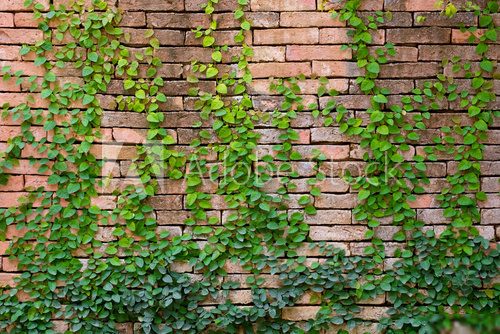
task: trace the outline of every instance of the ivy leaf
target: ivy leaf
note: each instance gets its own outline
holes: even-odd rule
[[[387,96],[385,96],[381,94],[377,94],[379,95],[375,95],[373,98],[374,101],[381,104],[387,103],[388,101],[386,97]]]
[[[219,72],[217,68],[213,67],[211,67],[207,69],[206,73],[206,77],[209,78],[215,77]]]
[[[211,56],[213,60],[217,62],[221,62],[222,60],[222,53],[219,51],[214,51]]]
[[[480,64],[481,69],[482,69],[487,72],[492,72],[493,70],[493,63],[489,60],[485,59],[481,61]]]
[[[86,95],[88,94],[84,95],[82,102],[83,105],[86,105],[92,103],[94,101],[95,97],[91,95]]]
[[[94,69],[93,68],[89,66],[85,66],[82,71],[82,74],[84,77],[88,76],[94,72]]]
[[[370,196],[371,192],[369,190],[363,189],[359,191],[358,196],[358,200],[360,200],[361,201],[366,199]]]
[[[202,43],[203,47],[208,47],[214,44],[215,40],[216,39],[212,36],[205,36]]]
[[[124,87],[127,91],[128,90],[132,88],[135,87],[135,82],[133,80],[127,79],[128,80],[124,80]]]
[[[226,85],[222,83],[221,83],[219,84],[218,84],[216,89],[218,93],[223,94],[227,94],[228,90]]]
[[[380,67],[378,63],[376,62],[372,62],[368,64],[366,68],[367,68],[368,72],[372,73],[373,74],[378,74],[380,71]]]

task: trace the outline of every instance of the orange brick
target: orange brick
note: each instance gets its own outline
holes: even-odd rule
[[[250,64],[249,68],[252,74],[256,78],[283,77],[287,77],[296,76],[302,74],[309,76],[311,73],[311,65],[307,62],[297,62],[295,63],[262,63]]]
[[[2,0],[0,3],[0,11],[29,11],[30,9],[25,7],[24,4],[24,0]],[[49,8],[48,7],[49,0],[38,0],[37,2],[45,6],[45,8]]]
[[[384,0],[384,9],[390,11],[439,11],[443,9],[436,6],[436,0],[417,0],[419,1],[411,0]]]
[[[14,17],[12,13],[0,13],[0,27],[13,27],[14,25]]]
[[[21,29],[15,28],[17,29],[7,28],[0,28],[0,44],[30,44],[34,43],[43,39],[42,31],[35,29]]]
[[[18,200],[22,197],[27,195],[27,193],[23,192],[0,192],[0,207],[6,208],[11,207],[17,207],[19,204]]]
[[[0,287],[11,286],[11,287],[15,286],[15,278],[19,277],[21,275],[19,274],[1,273],[0,274]]]
[[[341,46],[307,46],[291,45],[287,46],[286,59],[290,61],[320,60],[347,60],[352,58],[352,53],[351,49],[341,50]]]
[[[483,29],[479,29],[474,32],[471,32],[467,31],[463,32],[458,29],[453,29],[451,39],[452,43],[457,44],[467,44],[471,43],[469,40],[472,36],[474,36],[478,38],[482,36],[484,32],[484,30]],[[472,39],[473,43],[474,43],[474,39]]]
[[[254,45],[266,45],[301,44],[317,44],[319,40],[319,32],[318,28],[292,28],[288,29],[272,29],[258,30],[254,31]]]
[[[8,183],[5,185],[0,185],[0,191],[4,192],[9,191],[22,191],[24,187],[24,177],[20,175],[18,176],[14,175],[10,175],[12,176],[9,176]]]
[[[315,12],[307,13],[307,19],[304,19],[304,12],[284,12],[280,14],[280,27],[295,27],[299,28],[308,27],[341,27],[345,26],[345,22],[340,21],[338,18],[333,19],[331,13],[323,12]]]
[[[267,0],[251,0],[251,7],[252,11],[300,11],[309,10],[313,11],[316,10],[316,0],[275,0],[271,1]]]

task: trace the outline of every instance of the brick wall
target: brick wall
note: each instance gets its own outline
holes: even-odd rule
[[[361,115],[369,105],[369,98],[362,95],[354,81],[360,73],[349,50],[341,51],[341,45],[349,41],[346,26],[326,13],[318,11],[316,0],[251,0],[247,15],[255,28],[247,35],[247,42],[253,46],[255,53],[250,67],[255,79],[251,86],[254,104],[257,109],[268,111],[279,105],[281,98],[272,94],[268,89],[269,77],[287,77],[303,74],[309,78],[301,84],[306,102],[326,103],[326,99],[316,97],[318,83],[311,79],[316,75],[329,77],[331,86],[341,93],[338,99],[349,109]],[[435,0],[365,0],[362,8],[367,14],[376,10],[392,11],[392,17],[374,37],[373,44],[395,43],[398,54],[381,68],[380,84],[391,89],[395,101],[439,72],[441,59],[455,54],[473,62],[479,60],[472,46],[467,44],[467,36],[459,30],[459,24],[477,25],[477,18],[470,13],[459,13],[452,20],[439,15],[434,6]],[[198,9],[203,0],[116,0],[118,7],[125,11],[122,24],[126,33],[131,35],[129,46],[139,49],[148,43],[143,31],[153,27],[162,46],[158,54],[165,64],[160,72],[167,81],[163,92],[170,97],[163,107],[165,118],[163,126],[171,132],[178,148],[187,147],[198,131],[191,127],[200,117],[194,109],[194,100],[187,95],[188,84],[186,80],[192,60],[210,61],[210,52],[202,47],[191,30],[199,25],[208,25],[207,17]],[[306,111],[292,123],[301,136],[297,148],[306,155],[314,148],[320,149],[329,158],[323,167],[329,178],[320,185],[324,194],[315,202],[319,213],[307,220],[311,227],[310,242],[332,241],[349,254],[360,254],[368,242],[363,237],[367,228],[354,220],[350,211],[356,204],[356,196],[341,178],[342,171],[362,168],[362,153],[356,140],[342,135],[335,126],[325,128]],[[103,120],[103,139],[93,147],[95,155],[108,157],[104,172],[113,176],[111,183],[96,201],[105,208],[114,208],[114,198],[109,191],[122,183],[134,183],[134,179],[125,180],[130,160],[135,156],[135,145],[144,141],[147,123],[143,114],[117,111],[113,96],[124,93],[118,79],[110,85],[108,95],[99,96],[106,111]],[[0,5],[0,66],[11,65],[14,70],[23,69],[26,75],[37,75],[42,70],[33,64],[32,59],[21,57],[19,51],[21,44],[35,42],[41,38],[41,33],[20,0],[1,0]],[[486,238],[497,242],[500,238],[500,124],[497,119],[486,142],[484,160],[481,164],[483,190],[489,194],[488,200],[481,203],[482,224],[477,229]],[[426,193],[411,204],[420,218],[428,223],[428,228],[440,231],[446,223],[435,197],[443,187],[446,175],[457,168],[456,163],[443,156],[429,164],[430,185],[426,186]],[[181,234],[187,213],[184,209],[183,183],[179,181],[162,180],[159,194],[153,198],[158,224],[175,234]],[[27,161],[34,151],[27,147],[20,165],[11,170],[13,175],[7,185],[0,187],[0,207],[15,206],[17,198],[25,194],[30,188],[45,184],[47,176],[39,174]],[[411,152],[421,153],[442,126],[470,122],[465,110],[461,110],[457,104],[444,101],[440,112],[433,113],[421,140],[413,146]],[[237,52],[232,39],[239,25],[232,16],[235,0],[221,0],[216,15],[221,29],[216,34],[218,41],[229,44],[232,53]],[[7,102],[13,105],[25,101],[27,88],[0,81],[0,104]],[[284,317],[291,320],[305,320],[319,309],[305,300],[304,305],[285,310]],[[19,125],[10,119],[0,120],[0,149],[4,148],[9,137],[20,133]],[[292,196],[291,209],[297,208],[293,201],[306,191],[305,182],[313,170],[310,161],[294,162],[303,179],[304,187],[299,186]],[[385,310],[385,298],[380,298],[363,307],[362,314],[367,319],[378,319]],[[10,282],[18,270],[16,264],[3,256],[0,268],[0,284]],[[387,242],[388,255],[392,254],[397,245],[391,239],[397,228],[383,224],[376,233]],[[278,130],[260,128],[262,151],[268,150],[277,142]],[[223,199],[214,196],[213,216],[223,217],[225,208]],[[234,292],[232,298],[241,304],[250,303],[248,290]],[[238,267],[230,268],[230,276],[243,281],[244,272]],[[215,82],[203,81],[199,84],[204,91],[215,91]],[[455,76],[459,84],[466,84],[466,80],[447,68],[445,73]],[[490,49],[491,57],[498,59],[500,47],[496,45]],[[64,77],[76,76],[78,72],[70,69],[58,74]],[[5,254],[9,240],[0,242],[0,256]],[[11,226],[8,230],[8,239],[14,238],[18,232]],[[304,248],[303,253],[314,259],[317,254]],[[132,324],[123,326],[123,333],[132,333]],[[42,108],[47,106],[43,100],[36,99],[34,104]],[[106,241],[107,228],[101,226],[102,238]],[[41,127],[35,131],[37,136],[46,136]],[[417,16],[428,17],[422,24],[416,21]],[[207,191],[215,191],[214,185],[206,185]],[[495,85],[495,93],[500,94],[498,80]],[[274,280],[270,276],[267,284],[272,287]],[[52,0],[59,4],[66,0]],[[500,109],[497,101],[493,109]],[[494,18],[500,24],[500,15]]]

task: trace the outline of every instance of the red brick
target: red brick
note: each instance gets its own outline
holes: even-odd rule
[[[413,14],[414,20],[416,26],[432,26],[455,27],[460,27],[461,25],[468,26],[473,26],[477,25],[478,17],[471,12],[460,12],[456,13],[453,17],[449,17],[440,13],[434,12],[417,12]],[[420,16],[426,17],[422,22],[417,22],[416,18]]]
[[[0,190],[1,192],[12,191],[22,191],[24,188],[24,177],[20,175],[19,176],[11,175],[10,174],[7,184],[3,185],[0,185]]]
[[[464,31],[463,33],[461,30],[457,29],[453,29],[452,32],[451,42],[455,44],[468,44],[472,43],[469,40],[471,36],[475,36],[477,38],[481,37],[484,32],[484,30],[483,29],[479,29],[474,32]],[[472,40],[474,44],[475,39],[472,39]]]
[[[245,17],[251,24],[252,28],[274,28],[279,26],[279,13],[263,12],[248,12]],[[216,20],[218,24],[218,29],[240,28],[241,24],[240,20],[234,18],[234,13],[221,13],[219,14],[214,14],[214,20]]]
[[[2,0],[0,3],[0,11],[30,11],[30,8],[25,7],[24,4],[24,0]],[[45,8],[49,8],[48,7],[49,0],[39,0],[38,3],[42,4]]]
[[[256,62],[285,62],[285,50],[287,49],[283,46],[279,46],[273,47],[269,46],[261,47],[257,46],[253,47],[254,55],[250,59],[251,61]]]
[[[33,28],[37,28],[39,23],[39,20],[34,19],[32,13],[16,13],[14,17],[14,23],[16,27]]]
[[[371,0],[369,1],[361,1],[358,10],[361,11],[370,11],[381,10],[383,9],[384,1],[382,0]],[[332,9],[334,10],[338,10],[342,9],[345,4],[346,0],[325,0],[326,4],[324,4],[323,9],[328,10]],[[318,0],[318,8],[323,3],[323,0]]]
[[[345,22],[340,21],[338,18],[334,19],[331,13],[323,12],[317,12],[307,13],[307,19],[304,19],[304,12],[282,12],[280,15],[280,27],[295,27],[299,28],[306,27],[345,27]]]
[[[317,75],[321,76],[332,77],[358,77],[362,73],[355,62],[329,61],[312,61],[312,72]]]
[[[0,287],[12,286],[10,287],[12,287],[16,285],[14,280],[21,275],[19,274],[1,273],[0,274]]]
[[[292,28],[288,29],[276,29],[254,30],[254,45],[274,45],[297,44],[317,44],[319,40],[319,30],[316,28]]]
[[[15,28],[17,29],[7,28],[2,28],[0,31],[0,44],[30,44],[34,43],[43,39],[42,31],[35,29],[23,29]]]
[[[438,44],[449,43],[451,38],[451,29],[445,28],[431,27],[433,28],[410,28],[388,29],[386,33],[387,42],[390,42],[398,44]]]
[[[14,17],[12,13],[1,13],[0,11],[0,27],[13,27],[14,25]]]
[[[390,64],[382,65],[379,78],[422,78],[429,77],[434,78],[439,72],[441,66],[437,63],[406,63],[402,64]]]
[[[300,11],[309,10],[313,11],[316,10],[316,0],[275,0],[271,1],[267,0],[251,0],[251,7],[252,11]]]
[[[57,333],[64,333],[69,330],[69,326],[66,322],[59,320],[56,320],[52,321],[53,325],[53,330]]]
[[[228,12],[234,12],[238,6],[238,3],[233,1],[219,1],[219,2],[215,7],[215,12],[219,12],[223,11]],[[185,10],[188,11],[202,11],[202,5],[206,4],[206,0],[185,0]]]
[[[195,28],[198,26],[208,26],[210,23],[210,19],[206,14],[202,13],[147,13],[147,22],[149,26],[156,28]]]
[[[319,40],[320,44],[345,44],[350,42],[351,38],[347,33],[351,30],[348,28],[321,28],[320,31],[320,35]],[[373,39],[371,44],[376,45],[380,45],[384,44],[385,40],[385,35],[384,30],[378,30],[372,34]]]
[[[286,53],[286,59],[290,61],[318,60],[347,60],[352,58],[352,51],[349,49],[345,50],[341,50],[341,46],[305,46],[291,45],[287,46]]]
[[[184,1],[174,0],[124,0],[120,0],[120,9],[123,9],[125,11],[184,11]]]
[[[143,12],[129,12],[127,11],[123,13],[122,21],[121,19],[120,24],[120,26],[127,27],[144,27],[146,24],[146,14]]]
[[[419,1],[411,0],[384,0],[384,9],[390,11],[441,11],[442,8],[436,7],[436,0],[417,0]]]
[[[121,41],[128,45],[144,46],[149,45],[150,38],[146,37],[145,34],[149,29],[123,28],[124,36]],[[159,41],[161,46],[174,45],[183,45],[185,37],[183,31],[173,30],[155,30],[154,35]]]
[[[235,42],[234,37],[240,32],[237,30],[228,30],[224,31],[217,31],[212,34],[215,39],[217,45],[231,45],[229,46],[239,45],[239,42]],[[186,38],[185,45],[202,45],[203,39],[201,38],[196,38],[195,33],[189,30],[186,34]],[[245,39],[248,44],[251,42],[251,33],[247,32],[245,35]]]
[[[22,197],[26,196],[28,194],[24,192],[0,192],[0,207],[6,208],[7,207],[15,207],[19,205],[19,204],[18,200]]]
[[[297,62],[295,63],[262,63],[250,64],[249,68],[252,74],[256,78],[283,77],[287,77],[296,76],[302,74],[309,76],[311,73],[311,68],[310,63],[306,62]]]
[[[20,54],[19,53],[20,47],[18,46],[13,46],[3,45],[0,49],[0,60],[20,60],[21,58]]]
[[[9,248],[10,244],[10,242],[6,241],[0,241],[0,256],[6,255],[7,249]]]
[[[7,272],[15,272],[19,271],[18,266],[19,262],[15,259],[11,259],[8,257],[3,257],[2,260],[2,271]]]
[[[444,59],[449,59],[454,56],[460,55],[461,59],[466,60],[480,60],[482,57],[478,55],[475,51],[475,46],[463,46],[443,45],[437,46],[423,45],[419,47],[419,60],[428,61],[440,61]]]

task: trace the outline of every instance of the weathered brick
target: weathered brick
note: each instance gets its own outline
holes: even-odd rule
[[[247,12],[245,18],[250,22],[253,28],[275,28],[279,26],[279,14],[272,12]],[[214,14],[214,18],[218,24],[218,29],[239,28],[241,24],[240,20],[235,19],[233,13],[222,13],[218,14]]]
[[[347,33],[351,30],[347,28],[321,28],[320,33],[319,40],[320,44],[343,44],[351,42],[351,38]],[[373,37],[371,44],[376,45],[380,45],[385,43],[385,30],[378,30],[372,34],[372,39]]]
[[[349,49],[345,50],[341,50],[341,46],[305,46],[291,45],[287,46],[286,53],[286,60],[293,61],[316,60],[346,60],[351,59],[352,55],[352,51]]]
[[[20,60],[21,58],[20,54],[19,53],[20,48],[21,47],[17,46],[2,45],[1,49],[0,47],[0,60]]]
[[[172,45],[174,46],[179,45],[183,45],[185,37],[183,31],[174,30],[170,30],[156,29],[154,32],[154,36],[158,39],[161,45],[164,46]],[[128,45],[143,46],[149,45],[150,38],[146,37],[145,33],[149,30],[147,29],[127,28],[123,28],[124,36],[121,41]]]
[[[15,280],[20,274],[1,273],[0,274],[0,287],[12,286],[10,287],[12,287],[16,285]]]
[[[421,0],[417,1],[411,0],[384,0],[384,9],[390,11],[440,11],[440,8],[436,6],[436,0]]]
[[[344,27],[346,23],[341,21],[337,18],[334,19],[330,13],[322,12],[317,12],[307,13],[307,19],[304,19],[304,12],[282,12],[280,15],[280,19],[279,23],[281,27],[295,27],[299,28],[306,27]]]
[[[451,18],[440,13],[432,12],[433,13],[425,12],[417,12],[413,14],[414,16],[414,21],[416,26],[430,26],[453,27],[459,27],[460,25],[469,26],[473,26],[477,24],[478,18],[474,13],[470,12],[458,12]],[[420,16],[424,17],[426,18],[422,22],[418,22],[416,18]]]
[[[436,73],[438,73],[440,66],[438,63],[403,63],[399,64],[390,64],[382,65],[379,78],[416,78],[435,77]]]
[[[0,27],[13,27],[14,25],[14,15],[11,13],[4,13],[0,12]]]
[[[500,209],[496,208],[494,209],[485,209],[481,210],[481,224],[488,225],[499,225],[500,223]]]
[[[316,0],[276,0],[272,1],[264,0],[251,0],[251,7],[252,11],[291,11],[316,10]]]
[[[238,7],[238,3],[233,1],[219,1],[219,2],[215,7],[215,12],[234,12],[234,10]],[[206,4],[206,0],[184,0],[185,4],[185,10],[188,11],[202,11],[202,5]]]
[[[306,216],[306,222],[310,225],[346,225],[351,224],[351,212],[348,210],[318,210],[316,215],[312,216]]]
[[[217,45],[239,45],[239,43],[234,40],[235,36],[240,32],[237,30],[228,30],[224,31],[217,31],[212,34],[215,39]],[[196,38],[195,33],[189,30],[186,34],[186,38],[185,45],[202,45],[203,39],[201,38]],[[245,35],[246,43],[250,43],[251,39],[251,33],[247,32]]]
[[[24,192],[0,192],[0,207],[5,208],[11,207],[15,207],[19,204],[18,201],[21,197],[24,197],[28,194]]]
[[[365,235],[369,228],[362,226],[354,226],[350,225],[348,226],[311,226],[309,236],[311,240],[318,241],[343,241],[366,240]]]
[[[361,11],[367,11],[382,10],[383,8],[383,0],[372,0],[368,1],[362,1],[358,9]],[[329,0],[325,1],[321,0],[318,0],[318,7],[320,7],[320,4],[323,4],[323,9],[328,10],[339,10],[343,8],[346,2],[346,0]]]
[[[452,57],[459,55],[461,59],[466,60],[480,60],[482,57],[475,52],[475,46],[464,46],[442,45],[437,46],[435,45],[420,45],[419,48],[419,60],[428,61],[440,61],[444,59],[449,59]]]
[[[321,76],[332,77],[356,77],[360,76],[362,72],[359,68],[355,62],[331,61],[312,61],[312,72],[317,75]]]
[[[483,29],[479,29],[474,32],[464,31],[462,32],[461,30],[457,29],[453,29],[452,32],[451,42],[455,44],[468,44],[473,43],[478,40],[476,39],[480,37],[481,37],[484,32],[484,30]]]
[[[42,31],[35,29],[23,29],[15,28],[17,29],[9,28],[0,28],[0,44],[30,44],[34,43],[43,39]]]
[[[143,12],[136,12],[124,11],[122,20],[120,23],[121,26],[126,27],[142,27],[146,26],[146,14]]]
[[[30,9],[24,6],[24,0],[2,0],[0,3],[0,11],[30,11]],[[41,4],[45,7],[43,8],[48,8],[49,0],[41,0],[36,2]]]
[[[295,307],[285,307],[282,312],[282,317],[284,320],[297,321],[303,320],[307,320],[315,318],[320,308],[319,306],[297,306]]]
[[[297,62],[295,63],[260,63],[250,64],[249,68],[252,74],[256,78],[283,77],[287,77],[296,76],[302,74],[309,76],[311,73],[311,66],[309,62]]]
[[[449,43],[451,39],[451,29],[445,28],[431,27],[433,28],[407,28],[387,29],[386,34],[387,42],[390,42],[398,44],[438,44]]]
[[[148,26],[155,28],[195,28],[198,26],[208,26],[210,22],[209,18],[206,14],[200,13],[147,13],[147,20]]]
[[[297,44],[317,44],[319,41],[319,32],[318,28],[291,28],[287,29],[276,29],[254,30],[254,45],[274,45]]]
[[[348,209],[352,208],[356,205],[357,201],[356,194],[335,195],[333,194],[324,194],[315,200],[316,205],[318,208],[333,209]]]
[[[120,8],[126,11],[184,11],[184,1],[176,0],[160,0],[162,1],[154,0],[120,0]]]

